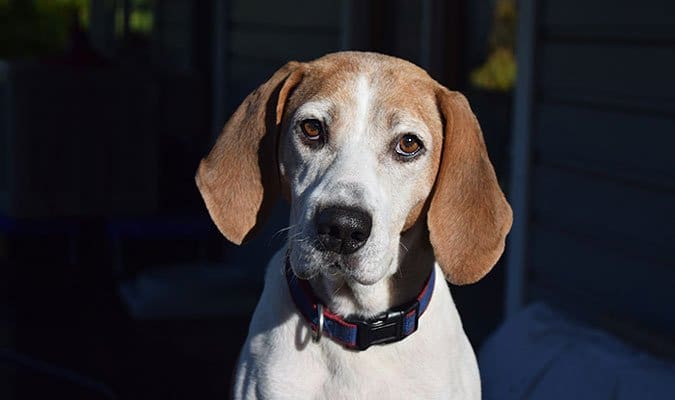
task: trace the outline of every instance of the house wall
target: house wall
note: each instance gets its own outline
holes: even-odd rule
[[[326,53],[339,50],[341,34],[340,26],[341,10],[341,1],[337,0],[316,1],[304,0],[293,0],[281,2],[270,2],[263,0],[232,0],[229,9],[228,67],[227,76],[230,92],[228,96],[229,108],[234,109],[248,93],[270,76],[280,67],[290,60],[305,61],[320,57]]]
[[[646,0],[638,3],[626,0],[548,0],[535,3],[533,53],[532,92],[530,108],[529,185],[525,267],[526,299],[542,298],[587,314],[606,323],[670,332],[675,331],[674,292],[675,272],[675,163],[672,158],[675,147],[675,3],[667,0]]]

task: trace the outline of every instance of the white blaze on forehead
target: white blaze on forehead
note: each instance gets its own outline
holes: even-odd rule
[[[340,144],[337,153],[337,161],[332,165],[335,175],[331,178],[338,182],[350,182],[362,188],[366,193],[376,191],[378,186],[376,173],[377,169],[377,154],[380,150],[376,140],[373,136],[372,126],[373,118],[372,112],[376,95],[368,74],[360,74],[355,76],[350,83],[350,95],[349,104],[341,106],[345,109],[346,118],[343,132],[340,136]]]
[[[359,75],[356,80],[355,88],[354,92],[355,96],[356,111],[354,117],[355,125],[353,128],[353,133],[360,135],[365,134],[367,129],[370,118],[369,112],[372,100],[372,89],[367,76],[363,75]]]

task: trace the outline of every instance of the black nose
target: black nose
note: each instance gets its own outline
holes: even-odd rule
[[[362,210],[354,208],[346,208],[331,207],[323,209],[319,212],[316,218],[316,224],[319,242],[323,246],[322,249],[342,254],[350,254],[354,252],[364,245],[368,238],[371,232],[372,220],[370,215]]]

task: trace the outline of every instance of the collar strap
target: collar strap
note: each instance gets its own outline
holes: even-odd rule
[[[420,316],[424,313],[430,301],[433,290],[435,278],[435,268],[433,268],[423,288],[417,297],[412,301],[403,305],[392,308],[369,320],[354,318],[343,318],[333,313],[318,300],[312,290],[308,281],[296,277],[291,270],[290,262],[287,257],[286,263],[285,274],[292,298],[298,310],[309,324],[316,338],[325,335],[348,349],[360,351],[365,350],[372,345],[397,342],[409,336],[417,330]],[[322,322],[318,311],[321,310],[323,315]],[[323,327],[319,333],[319,327]]]

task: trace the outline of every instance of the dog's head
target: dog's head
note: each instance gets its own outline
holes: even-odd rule
[[[464,97],[441,86],[419,68],[403,60],[372,53],[347,52],[332,54],[308,63],[291,62],[280,69],[269,80],[248,96],[227,123],[210,154],[202,161],[196,176],[197,184],[212,218],[220,230],[230,241],[239,244],[262,222],[269,207],[281,193],[291,202],[289,241],[291,264],[297,276],[309,277],[320,273],[339,274],[346,279],[366,285],[375,283],[397,271],[401,234],[425,217],[434,253],[448,280],[457,284],[474,283],[490,270],[503,251],[505,237],[511,225],[511,210],[500,189],[487,154],[479,125]]]

